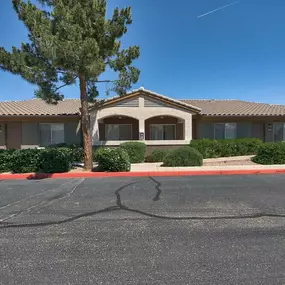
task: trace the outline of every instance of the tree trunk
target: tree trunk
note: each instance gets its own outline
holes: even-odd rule
[[[79,78],[80,84],[80,89],[81,111],[81,125],[83,137],[84,159],[84,169],[87,171],[91,171],[93,167],[92,148],[92,140],[90,130],[90,123],[88,105],[88,100],[85,76],[80,74]]]

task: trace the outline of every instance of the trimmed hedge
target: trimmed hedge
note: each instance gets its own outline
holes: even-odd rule
[[[152,162],[150,163],[157,162],[163,162],[165,158],[169,153],[170,151],[166,149],[156,149],[158,150],[153,150],[150,154],[150,155],[146,157],[146,162]]]
[[[165,158],[163,162],[163,166],[173,167],[180,166],[202,166],[203,164],[203,156],[195,149],[188,146],[183,146],[185,147],[178,148],[171,151],[169,153]]]
[[[10,160],[11,154],[16,150],[5,150],[1,149],[0,152],[0,173],[6,172],[10,172],[11,170],[11,158]]]
[[[253,138],[243,138],[245,139],[223,140],[218,140],[204,139],[192,140],[189,146],[198,150],[203,156],[203,158],[211,158],[224,157],[235,156],[250,155],[255,154],[259,148],[263,144],[262,140]]]
[[[283,142],[276,142],[274,143],[265,143],[259,147],[258,152],[257,150],[257,155],[252,159],[255,163],[267,165],[276,164],[285,164],[285,143]]]
[[[24,149],[22,150],[17,150],[12,153],[10,157],[10,170],[15,173],[23,173],[38,172],[38,165],[40,158],[41,154],[43,150],[39,149]]]
[[[59,144],[51,145],[47,148],[67,148],[71,150],[72,154],[72,158],[73,162],[83,162],[84,160],[84,151],[82,146],[76,144],[72,144],[70,145],[65,143],[61,143]]]
[[[61,173],[70,171],[72,167],[73,157],[73,153],[71,149],[65,148],[61,148],[57,149],[49,148],[51,149],[46,149],[41,152],[40,153],[37,164],[37,170],[38,172],[47,173]]]
[[[0,152],[0,172],[28,173],[33,172],[51,173],[62,172],[66,172],[70,170],[72,166],[73,158],[71,149],[66,148],[49,148],[45,149],[35,149],[13,150],[6,150]]]
[[[126,172],[130,171],[131,165],[130,160],[128,154],[124,149],[120,148],[101,148],[96,152],[99,168],[101,171],[112,172]]]
[[[146,154],[146,147],[145,143],[141,142],[125,142],[120,145],[120,149],[121,148],[127,152],[131,163],[140,163],[144,162]]]

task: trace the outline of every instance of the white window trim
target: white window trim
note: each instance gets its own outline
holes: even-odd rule
[[[216,141],[216,125],[224,125],[224,129],[225,137],[222,139],[227,139],[226,136],[226,130],[225,128],[226,124],[231,124],[235,125],[236,134],[235,139],[237,139],[237,123],[231,122],[227,122],[223,123],[215,123],[214,126],[214,138]]]
[[[63,142],[61,143],[65,143],[65,131],[64,133],[65,129],[65,124],[63,123],[41,123],[38,125],[62,125],[63,127]],[[50,144],[54,144],[52,142],[52,132],[50,128],[50,132],[51,140]],[[40,143],[41,141],[41,137],[39,142]]]
[[[131,127],[131,141],[133,137],[133,131],[132,124],[105,124],[105,140],[107,141],[111,141],[113,140],[107,140],[107,139],[106,135],[108,126],[110,125],[114,126],[115,125],[121,126],[119,125],[126,125]],[[119,139],[120,137],[120,127],[119,129]],[[120,139],[116,140],[113,141],[121,141],[120,140]]]
[[[176,124],[150,124],[150,138],[151,136],[151,127],[154,126],[170,126],[168,125],[174,126],[174,139],[172,140],[176,140],[177,135],[176,128]],[[165,141],[163,138],[162,140],[158,140],[161,141]]]

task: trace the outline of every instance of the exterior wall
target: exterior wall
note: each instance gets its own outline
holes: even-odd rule
[[[115,117],[110,117],[103,120],[99,124],[99,137],[101,141],[105,141],[106,140],[105,135],[105,125],[108,124],[128,124],[132,125],[132,140],[139,140],[139,124],[138,120],[132,118],[124,117],[123,116],[120,120],[117,116]]]
[[[274,140],[274,133],[273,131],[274,127],[274,123],[272,122],[267,122],[265,125],[265,141],[268,142],[273,142]],[[271,124],[271,129],[270,127]]]
[[[83,142],[82,136],[81,125],[79,121],[72,121],[68,122],[65,122],[64,130],[65,136],[65,142],[68,144],[82,144],[82,140]]]
[[[237,124],[237,138],[248,138],[252,137],[252,123],[250,122],[236,122]],[[213,139],[215,138],[214,132],[214,128],[215,122],[201,122],[200,125],[200,138],[204,138]],[[225,123],[227,122],[226,120]]]
[[[196,138],[201,138],[214,139],[214,124],[211,122],[200,122],[199,129],[200,136]]]
[[[197,138],[205,138],[214,139],[214,123],[228,123],[233,122],[237,123],[237,138],[246,138],[251,137],[263,139],[266,142],[274,142],[274,136],[273,132],[274,128],[274,122],[285,122],[285,117],[215,117],[217,118],[209,117],[203,117],[200,121],[199,126],[199,130],[200,134]]]
[[[0,149],[6,148],[6,125],[4,123],[0,123]]]
[[[39,146],[39,128],[38,123],[36,123],[32,122],[32,123],[25,122],[23,123],[22,124],[22,149],[30,148],[34,148]]]
[[[20,122],[10,122],[6,124],[6,147],[12,149],[19,149],[21,148],[22,132],[22,123]]]
[[[145,96],[140,95],[138,96],[139,102],[139,107],[119,107],[115,105],[106,106],[98,110],[95,109],[90,112],[91,124],[92,135],[93,141],[93,145],[97,145],[106,144],[104,141],[100,141],[99,133],[99,123],[100,121],[109,117],[128,116],[139,121],[139,133],[146,134],[145,125],[145,121],[151,118],[155,117],[166,116],[170,116],[178,118],[184,120],[184,130],[183,128],[184,137],[183,141],[173,141],[167,145],[174,143],[175,144],[187,144],[191,141],[192,137],[192,116],[193,112],[188,109],[182,108],[168,104],[164,104],[160,107],[154,106],[145,107]],[[156,143],[161,145],[161,141]],[[114,143],[112,141],[112,146]]]
[[[64,123],[65,137],[65,142],[68,144],[81,144],[82,138],[80,124],[78,117],[59,117],[55,118],[43,117],[38,117],[18,117],[6,118],[5,122],[1,123],[2,127],[2,132],[0,132],[0,148],[21,148],[23,149],[39,147],[40,141],[39,123]]]
[[[114,105],[117,107],[139,107],[139,98],[137,98],[139,97],[128,100],[124,100]]]

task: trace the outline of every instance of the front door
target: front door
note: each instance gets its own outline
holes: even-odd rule
[[[14,122],[16,123],[7,123],[7,148],[10,149],[21,149],[22,133],[22,127],[21,123]]]

